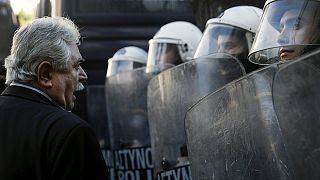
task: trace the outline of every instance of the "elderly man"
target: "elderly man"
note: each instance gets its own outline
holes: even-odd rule
[[[35,20],[18,30],[14,36],[10,55],[5,59],[6,75],[6,82],[8,86],[0,97],[0,179],[16,180],[15,179],[51,180],[74,179],[108,179],[107,168],[99,147],[95,134],[86,122],[70,112],[74,105],[75,98],[74,91],[83,89],[82,82],[88,78],[80,64],[84,61],[78,49],[80,35],[78,29],[72,21],[62,17],[48,18],[48,17]]]

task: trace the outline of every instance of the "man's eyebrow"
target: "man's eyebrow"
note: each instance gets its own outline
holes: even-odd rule
[[[76,60],[80,63],[82,63],[86,61],[84,58],[80,58]]]

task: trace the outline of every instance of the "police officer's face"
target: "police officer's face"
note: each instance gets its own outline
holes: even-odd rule
[[[243,43],[247,43],[245,42],[241,42],[239,38],[235,36],[233,36],[221,34],[221,35],[218,36],[217,42],[218,48],[218,52],[223,53],[227,53],[233,55],[237,55],[243,53],[245,49],[243,45]]]
[[[304,46],[294,46],[291,44],[302,45],[308,44],[311,42],[312,26],[312,22],[309,17],[305,15],[301,17],[299,17],[300,13],[300,11],[294,9],[286,12],[282,17],[280,21],[280,35],[278,36],[278,40],[277,40],[280,45],[292,45],[290,46],[280,48],[279,53],[280,59],[283,60],[288,60],[293,59],[300,55],[302,51],[304,48]]]
[[[171,64],[176,65],[181,63],[181,58],[179,54],[178,49],[176,44],[167,44],[167,48],[162,57],[162,62],[165,64]]]
[[[68,63],[68,68],[64,71],[55,73],[56,78],[54,78],[55,84],[55,90],[54,97],[52,97],[58,104],[67,110],[71,110],[74,106],[74,102],[76,98],[73,93],[78,90],[84,89],[83,88],[82,82],[83,82],[87,80],[87,76],[86,74],[80,65],[84,60],[83,59],[81,55],[77,46],[78,45],[69,45],[71,52],[71,59]]]

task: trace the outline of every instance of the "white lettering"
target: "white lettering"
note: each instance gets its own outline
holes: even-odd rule
[[[128,154],[130,150],[124,150],[119,152],[121,152],[121,156],[122,154],[124,158],[125,169],[130,169],[128,167],[128,163],[127,154]]]
[[[119,167],[124,167],[120,169],[142,169],[153,168],[152,159],[151,148],[149,147],[145,149],[143,148],[135,149],[131,149],[121,150],[115,151],[115,157],[116,165]]]
[[[137,169],[135,172],[136,179],[135,177],[136,180],[140,180],[140,173]]]
[[[144,149],[140,149],[141,151],[141,152],[137,149],[136,148],[137,152],[136,150],[136,156],[138,167],[139,169],[143,168],[144,170],[146,167],[145,158]]]
[[[133,151],[129,150],[128,152],[130,159],[131,165],[131,169],[135,169],[135,162],[134,164],[135,160],[135,150],[131,150]]]
[[[151,147],[148,147],[146,150],[145,154],[147,167],[149,168],[153,168],[152,160],[152,156]]]
[[[179,167],[174,169],[162,172],[158,174],[157,175],[157,180],[172,180],[170,179],[177,180],[192,180],[191,174],[191,170],[190,166],[182,166],[184,167]]]
[[[147,178],[148,180],[152,180],[153,178],[153,170],[152,169],[148,169],[147,172]]]
[[[176,170],[178,171],[173,170],[172,173],[173,171],[173,176],[175,180],[179,180],[180,178],[180,169],[180,168]]]
[[[125,171],[125,176],[126,180],[135,180],[135,177],[133,172],[131,171]]]
[[[186,168],[182,168],[182,176],[183,178],[181,179],[186,180],[191,180],[188,178],[192,176],[188,176],[190,175],[188,174]]]
[[[115,160],[116,164],[115,165],[116,169],[124,169],[123,163],[122,162],[122,158],[120,154],[119,154],[117,150],[115,153]]]
[[[118,179],[120,180],[124,180],[125,177],[123,172],[122,171],[118,171]]]

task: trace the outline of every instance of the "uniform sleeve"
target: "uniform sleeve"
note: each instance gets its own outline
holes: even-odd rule
[[[71,180],[75,179],[80,180],[107,180],[109,177],[108,171],[103,157],[96,137],[93,131],[87,124],[82,124],[72,129],[70,133],[68,134],[59,147],[55,150],[56,154],[53,161],[51,172],[51,176],[52,180]]]

